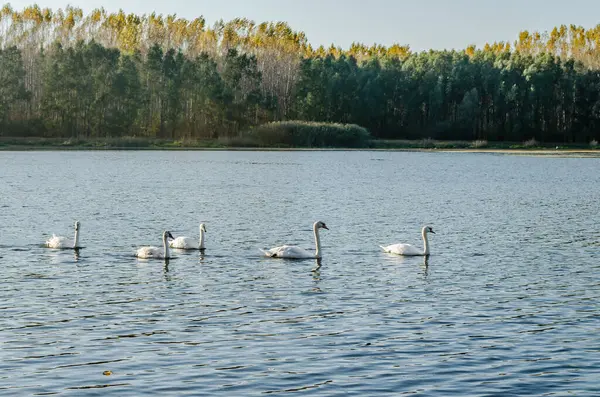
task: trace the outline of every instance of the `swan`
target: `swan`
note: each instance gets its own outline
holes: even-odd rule
[[[159,259],[166,259],[170,258],[170,253],[169,249],[168,238],[173,239],[173,237],[169,231],[163,231],[163,250],[157,247],[149,246],[142,247],[137,250],[135,254],[136,257],[144,259],[154,258]]]
[[[76,220],[75,225],[75,230],[74,239],[72,240],[66,237],[62,236],[56,236],[54,233],[51,238],[47,240],[45,244],[48,248],[63,249],[75,249],[80,248],[79,242],[79,238],[80,222]]]
[[[386,246],[380,246],[385,252],[399,255],[408,256],[426,256],[430,255],[427,233],[435,233],[432,228],[428,226],[424,226],[422,229],[422,236],[424,243],[424,250],[422,251],[414,246],[409,244],[394,244]]]
[[[280,258],[300,259],[317,258],[321,258],[321,250],[319,234],[319,229],[325,229],[329,230],[325,223],[320,221],[318,221],[313,224],[313,229],[315,240],[316,252],[312,253],[297,246],[284,245],[282,246],[272,248],[268,250],[261,250],[267,257]]]
[[[191,250],[205,250],[204,242],[204,238],[205,240],[204,234],[206,230],[204,223],[201,223],[199,227],[199,241],[193,238],[189,237],[178,237],[173,240],[169,243],[170,247],[173,248]]]

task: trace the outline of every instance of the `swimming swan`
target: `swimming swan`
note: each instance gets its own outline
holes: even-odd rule
[[[321,258],[321,251],[319,233],[319,229],[323,228],[329,230],[325,223],[318,221],[313,224],[313,229],[315,240],[316,252],[312,253],[297,246],[293,246],[285,245],[269,249],[268,251],[261,250],[267,257],[280,258],[300,259],[317,258]]]
[[[159,259],[166,259],[170,258],[170,253],[169,249],[168,238],[173,239],[173,237],[169,231],[163,231],[163,250],[161,251],[159,247],[148,246],[142,247],[137,250],[135,254],[136,257],[144,259],[154,258]]]
[[[422,229],[422,236],[424,243],[424,250],[422,251],[414,246],[409,244],[395,244],[384,247],[385,246],[380,246],[384,251],[389,253],[406,256],[426,256],[430,255],[427,233],[435,233],[432,228],[428,226],[424,226]]]
[[[204,234],[206,231],[205,225],[202,222],[199,227],[200,232],[199,236],[199,241],[193,238],[189,237],[178,237],[173,240],[169,243],[170,247],[173,248],[189,250],[199,250],[197,249],[203,250],[205,249],[204,242],[205,237]]]
[[[47,240],[45,244],[47,248],[64,249],[75,249],[80,248],[79,242],[79,238],[80,222],[76,220],[75,225],[75,232],[74,239],[72,240],[66,237],[53,235],[50,239]]]

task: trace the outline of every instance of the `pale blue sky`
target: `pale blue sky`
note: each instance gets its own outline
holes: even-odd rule
[[[257,22],[268,21],[287,21],[293,29],[305,32],[309,41],[313,46],[334,44],[347,48],[354,41],[370,44],[376,43],[386,45],[395,43],[408,44],[415,51],[450,48],[462,49],[471,43],[481,47],[485,42],[502,41],[514,41],[522,29],[544,31],[561,24],[575,24],[590,28],[600,23],[600,0],[505,0],[501,1],[485,0],[329,0],[167,0],[135,0],[131,1],[103,0],[37,0],[39,7],[62,8],[69,4],[82,8],[86,12],[101,7],[112,12],[122,8],[126,13],[148,14],[154,11],[164,14],[174,14],[189,19],[202,15],[211,26],[218,19],[230,20],[236,17],[246,17]],[[35,1],[10,1],[14,8],[21,9]]]

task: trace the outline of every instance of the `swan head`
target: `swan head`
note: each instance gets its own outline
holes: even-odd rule
[[[435,233],[432,228],[433,227],[428,226],[424,226],[422,230],[422,233],[425,234],[430,233],[435,234]]]
[[[175,240],[174,239],[174,238],[170,232],[169,231],[165,231],[163,234],[163,240],[165,240],[165,241],[169,239]]]
[[[321,221],[317,221],[319,222],[315,222],[314,227],[316,229],[322,228],[328,230],[329,230],[325,223]]]
[[[79,231],[80,227],[80,223],[81,222],[77,221],[75,223],[75,230],[78,231]]]
[[[200,231],[201,229],[204,233],[205,232],[207,231],[204,223],[201,223],[200,226]]]

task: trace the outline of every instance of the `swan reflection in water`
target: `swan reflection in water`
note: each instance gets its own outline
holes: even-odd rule
[[[70,255],[68,256],[64,249],[62,250],[54,250],[50,252],[48,256],[50,259],[50,263],[54,265],[59,265],[64,263],[68,263],[71,261],[67,259]],[[81,257],[81,248],[73,248],[73,261],[76,263],[80,261]]]
[[[315,275],[320,276],[320,271],[322,264],[322,258],[316,258],[315,261],[315,267],[310,271],[313,273],[313,277]]]
[[[321,293],[323,292],[319,286],[318,284],[320,283],[321,279],[321,272],[322,260],[321,258],[317,258],[316,260],[315,258],[315,265],[311,270],[311,272],[314,284],[313,289],[312,287],[311,292],[316,293]]]
[[[423,273],[425,278],[428,276],[429,272],[429,256],[424,256],[423,259],[423,263],[419,266],[423,269]]]
[[[386,259],[392,266],[398,267],[398,265],[402,265],[402,269],[408,269],[408,267],[414,267],[414,265],[418,263],[418,265],[421,269],[425,278],[429,275],[429,266],[430,256],[421,256],[422,260],[418,261],[416,257],[404,256],[389,255]]]
[[[165,258],[164,260],[163,275],[166,282],[170,282],[172,279],[170,274],[169,273],[169,266],[170,260],[169,258]]]
[[[76,247],[78,248],[74,248],[74,258],[75,262],[78,262],[80,257],[80,247]]]

